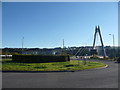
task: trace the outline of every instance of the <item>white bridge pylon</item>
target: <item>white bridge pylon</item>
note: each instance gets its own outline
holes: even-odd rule
[[[101,48],[102,46],[101,50],[102,48],[102,54],[104,58],[106,58],[106,54],[103,42],[102,37],[100,30],[100,29],[99,25],[95,27],[94,39],[93,44],[92,50],[95,51],[96,51],[96,47],[95,47],[97,35],[99,35],[100,43],[101,41]],[[80,48],[76,53],[75,55],[76,57],[79,52],[79,56],[84,52],[86,51],[84,46],[83,48]],[[98,51],[97,52],[98,54]]]
[[[99,25],[95,27],[95,31],[93,44],[93,51],[95,48],[96,39],[97,35],[99,35],[102,48],[102,52],[104,57],[106,57],[106,54],[103,42],[102,37],[100,30],[100,29]]]

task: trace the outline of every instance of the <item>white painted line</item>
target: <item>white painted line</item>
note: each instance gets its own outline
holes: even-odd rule
[[[99,69],[106,68],[109,66],[107,65],[103,67],[96,68],[94,69]]]

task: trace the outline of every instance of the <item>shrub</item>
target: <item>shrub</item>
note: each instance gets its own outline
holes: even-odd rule
[[[46,55],[13,55],[12,57],[12,61],[20,62],[27,63],[39,63],[52,62],[63,62],[70,61],[70,60],[69,56],[65,56],[65,55],[60,56]]]
[[[120,63],[120,56],[118,59],[117,57],[117,62]]]
[[[93,59],[99,59],[99,57],[95,54],[91,57],[89,58]]]

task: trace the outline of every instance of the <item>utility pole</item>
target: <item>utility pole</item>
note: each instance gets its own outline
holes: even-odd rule
[[[114,34],[113,35],[113,45],[115,48],[115,45]]]
[[[64,40],[63,38],[63,43],[62,54],[64,54]]]
[[[64,38],[63,40],[63,49],[64,47]]]

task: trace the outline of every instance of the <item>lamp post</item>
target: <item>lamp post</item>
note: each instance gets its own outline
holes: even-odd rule
[[[22,37],[22,55],[23,53],[23,47],[24,41],[24,37]]]
[[[108,34],[112,36],[113,40],[113,54],[115,58],[115,51],[114,53],[115,49],[115,45],[114,34]]]
[[[110,34],[108,35],[112,35],[113,39],[113,48],[115,45],[114,34]]]

